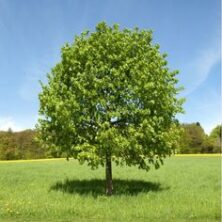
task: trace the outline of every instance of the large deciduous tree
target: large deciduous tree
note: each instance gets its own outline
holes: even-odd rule
[[[42,91],[39,96],[40,102],[40,117],[38,126],[40,138],[44,145],[49,147],[55,151],[77,159],[82,163],[86,161],[93,168],[105,165],[106,173],[106,193],[111,196],[113,187],[112,182],[112,160],[117,164],[136,165],[142,169],[149,170],[152,164],[157,168],[163,163],[163,158],[173,153],[179,135],[175,115],[182,110],[181,106],[182,101],[177,98],[178,90],[176,86],[178,81],[176,77],[177,71],[170,71],[167,66],[166,55],[159,52],[159,45],[152,43],[152,32],[148,30],[140,30],[136,28],[132,30],[126,29],[121,30],[118,25],[110,27],[103,22],[97,25],[95,32],[85,32],[76,37],[72,44],[66,44],[61,51],[61,60],[48,75],[48,84],[42,84]]]

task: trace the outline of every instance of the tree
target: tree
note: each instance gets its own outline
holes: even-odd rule
[[[206,135],[206,136],[201,146],[201,153],[213,153],[217,152],[215,148],[214,138],[213,140],[210,136]]]
[[[83,163],[87,161],[92,168],[105,165],[106,181],[106,194],[111,196],[113,187],[112,182],[112,159],[117,164],[136,165],[142,169],[149,170],[152,163],[157,168],[162,164],[165,157],[173,153],[179,135],[175,115],[182,110],[181,106],[183,101],[178,99],[177,95],[179,90],[175,86],[178,81],[176,77],[177,71],[169,71],[166,59],[166,54],[161,54],[157,44],[152,44],[152,32],[148,30],[140,30],[136,28],[132,30],[126,29],[120,30],[118,24],[110,27],[103,22],[97,25],[95,32],[86,31],[79,36],[75,37],[74,43],[65,45],[61,51],[61,60],[48,75],[48,83],[42,86],[42,91],[39,96],[40,102],[40,117],[38,126],[39,138],[43,145],[57,152],[66,154],[68,158],[73,157]]]
[[[200,153],[202,149],[202,145],[204,141],[206,136],[204,130],[198,121],[197,123],[183,124],[182,125],[183,130],[182,137],[182,141],[180,153]]]
[[[8,160],[15,159],[31,159],[42,158],[46,157],[46,155],[45,150],[41,147],[39,145],[35,140],[34,138],[36,137],[36,132],[32,130],[26,130],[18,132],[14,132],[11,130],[7,130],[9,131],[0,131],[0,159],[4,159]]]
[[[220,141],[222,137],[222,124],[219,124],[221,125],[217,125],[212,131],[211,130],[210,137],[215,138],[219,138]]]
[[[221,142],[222,132],[221,134],[222,130],[222,125],[220,124],[221,125],[217,125],[211,132],[209,136],[209,138],[212,142],[213,146],[213,152],[220,153],[221,151]]]
[[[16,141],[13,135],[15,134],[13,132],[10,128],[9,130],[5,132],[1,131],[0,134],[0,159],[10,160],[14,159],[18,159],[19,157],[19,153],[17,149],[16,148]]]

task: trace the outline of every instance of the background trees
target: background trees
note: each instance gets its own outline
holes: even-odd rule
[[[183,153],[200,153],[201,151],[202,145],[205,139],[205,135],[204,131],[199,122],[195,123],[187,124],[182,124],[183,131],[181,141],[180,152]]]
[[[181,137],[181,141],[179,151],[181,153],[220,153],[221,151],[221,125],[216,126],[212,131],[209,136],[205,134],[205,133],[199,122],[196,123],[184,124],[180,125],[182,126],[183,130]]]
[[[38,133],[34,130],[27,130],[19,132],[13,132],[13,129],[8,131],[0,131],[0,159],[4,160],[17,159],[29,159],[57,157],[64,157],[58,152],[54,152],[54,150],[50,150],[44,149],[36,142],[35,138]],[[198,140],[202,142],[195,146],[191,143],[192,139],[196,136],[195,131],[197,130],[196,123],[190,124],[182,124],[183,128],[190,128],[195,127],[195,129],[188,131],[190,130],[183,131],[180,142],[180,144],[175,152],[180,153],[221,153],[221,125],[217,125],[212,131],[209,136],[204,133],[204,138],[201,136],[202,139],[195,139],[196,142]],[[193,133],[187,133],[187,131],[194,132]],[[203,130],[199,129],[200,132]],[[200,135],[203,133],[198,133]]]
[[[6,160],[19,159],[29,159],[44,158],[48,156],[45,150],[35,141],[36,133],[35,131],[31,130],[27,130],[19,132],[14,132],[11,130],[5,132],[3,131],[0,132],[0,159]]]
[[[206,136],[206,138],[203,144],[202,148],[202,152],[207,153],[217,153],[221,152],[221,131],[222,125],[217,125],[211,132],[209,136]]]

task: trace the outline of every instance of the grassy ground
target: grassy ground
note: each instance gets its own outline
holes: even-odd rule
[[[111,197],[104,196],[104,169],[100,169],[92,171],[86,166],[81,166],[75,161],[70,160],[69,163],[63,159],[57,160],[40,161],[0,162],[0,221],[4,222],[25,221],[44,221],[49,222],[60,221],[90,222],[115,221],[126,222],[149,221],[180,222],[193,221],[197,222],[212,221],[220,221],[220,175],[220,165],[221,157],[217,156],[179,156],[168,159],[165,163],[165,165],[158,170],[152,170],[148,173],[133,167],[129,168],[114,167],[113,171],[115,194]]]

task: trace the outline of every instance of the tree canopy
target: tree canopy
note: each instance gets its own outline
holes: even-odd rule
[[[94,32],[87,31],[76,37],[72,44],[66,44],[61,51],[61,60],[48,75],[48,84],[42,84],[42,91],[39,96],[40,102],[40,117],[38,126],[40,142],[55,151],[77,159],[82,163],[86,161],[92,168],[109,163],[113,160],[118,164],[135,165],[149,171],[151,164],[158,168],[163,161],[164,157],[173,153],[177,143],[179,133],[175,116],[178,112],[182,112],[182,99],[178,99],[177,95],[179,90],[176,86],[178,81],[176,77],[179,71],[170,71],[167,65],[166,54],[162,54],[159,49],[159,45],[152,43],[152,30],[120,29],[118,25],[109,26],[102,22],[97,25]]]
[[[209,136],[205,134],[204,130],[198,121],[195,123],[185,123],[180,126],[184,129],[183,130],[181,134],[181,140],[178,152],[181,153],[220,153],[221,151],[221,125],[217,125],[211,132]]]
[[[206,137],[204,130],[198,121],[197,123],[182,124],[183,131],[181,141],[180,147],[180,151],[183,153],[200,153],[202,149],[203,144]]]
[[[32,130],[26,130],[18,132],[13,132],[11,128],[7,131],[0,131],[0,159],[6,160],[19,159],[29,159],[44,158],[49,156],[45,151],[35,140],[36,132]]]
[[[220,124],[216,126],[211,132],[209,136],[209,141],[211,146],[209,147],[211,148],[210,151],[215,152],[221,152],[222,136],[222,125]],[[210,150],[205,150],[208,151]]]

